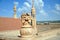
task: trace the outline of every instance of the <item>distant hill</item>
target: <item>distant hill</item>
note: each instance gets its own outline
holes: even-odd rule
[[[52,23],[60,23],[60,19],[59,21],[37,21],[37,24],[43,23],[47,24]]]
[[[38,22],[41,23],[46,23],[44,22],[53,23],[60,23],[60,19],[59,21],[37,21],[38,24]]]

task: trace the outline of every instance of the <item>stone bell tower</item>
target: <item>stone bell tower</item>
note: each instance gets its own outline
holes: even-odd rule
[[[34,0],[32,0],[32,7],[31,11],[32,21],[32,26],[34,29],[34,33],[36,34],[37,33],[36,22],[36,13],[34,5]]]
[[[13,7],[14,13],[13,18],[17,18],[16,15],[16,4],[14,4],[14,9]]]

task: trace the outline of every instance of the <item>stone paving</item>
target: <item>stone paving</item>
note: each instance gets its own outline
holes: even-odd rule
[[[20,35],[19,30],[14,30],[2,32],[0,32],[0,40],[3,40],[1,39],[6,40],[60,40],[60,29],[53,29],[55,30],[50,30],[42,32],[39,32],[38,35],[34,35],[33,37],[24,38],[18,37],[19,33]]]

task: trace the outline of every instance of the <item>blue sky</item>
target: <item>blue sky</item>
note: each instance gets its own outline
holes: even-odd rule
[[[36,11],[36,17],[37,21],[47,21],[52,20],[50,21],[55,20],[60,20],[60,0],[34,0],[34,4]],[[13,18],[14,11],[13,10],[14,4],[16,4],[17,10],[17,18],[21,18],[20,17],[22,13],[28,13],[26,12],[30,13],[31,12],[32,0],[0,0],[0,17],[6,17]]]

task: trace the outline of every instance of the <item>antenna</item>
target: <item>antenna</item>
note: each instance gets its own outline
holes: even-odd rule
[[[34,0],[32,0],[32,8],[34,5]]]

